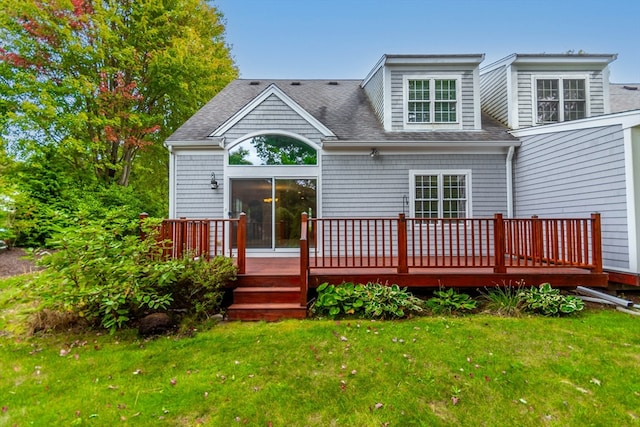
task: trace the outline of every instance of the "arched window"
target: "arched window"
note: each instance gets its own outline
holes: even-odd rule
[[[317,153],[315,149],[304,142],[289,136],[276,134],[267,134],[253,137],[242,142],[229,150],[229,165],[277,166],[284,165],[292,165],[305,166],[317,164]]]

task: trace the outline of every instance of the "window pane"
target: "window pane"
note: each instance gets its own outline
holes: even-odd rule
[[[466,208],[467,204],[466,195],[466,175],[443,175],[443,218],[464,218],[466,215]]]
[[[420,175],[415,177],[416,184],[415,211],[416,218],[436,218],[438,215],[438,190],[437,186],[438,182],[438,175]]]
[[[456,93],[455,80],[435,80],[435,100],[456,100]]]
[[[317,164],[317,153],[314,148],[299,140],[283,135],[260,135],[244,141],[229,151],[229,165],[313,165]]]
[[[563,82],[564,116],[564,120],[571,120],[580,119],[586,117],[586,100],[585,79],[565,79]]]
[[[559,94],[558,79],[541,79],[536,81],[537,111],[537,123],[558,122]]]
[[[409,80],[409,100],[412,101],[416,100],[419,101],[424,101],[429,100],[429,80]]]
[[[429,102],[409,102],[408,111],[408,121],[414,123],[424,123],[430,121]]]
[[[434,114],[435,122],[456,122],[456,102],[435,102],[435,109]]]

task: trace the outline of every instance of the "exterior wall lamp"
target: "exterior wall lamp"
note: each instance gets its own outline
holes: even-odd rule
[[[377,148],[372,148],[370,153],[370,157],[373,158],[377,158],[379,156],[379,152],[378,152]]]
[[[211,174],[211,179],[210,186],[211,184],[211,189],[215,190],[218,189],[219,185],[216,179],[215,174],[213,171]]]

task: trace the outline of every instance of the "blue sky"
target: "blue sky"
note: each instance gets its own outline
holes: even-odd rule
[[[615,83],[640,83],[640,0],[439,0],[213,0],[212,5],[223,13],[226,21],[226,40],[231,46],[233,56],[243,78],[363,79],[383,54],[449,54],[482,53],[486,55],[482,65],[487,65],[512,53],[564,53],[571,50],[592,53],[617,53],[619,58],[611,64],[611,81]]]

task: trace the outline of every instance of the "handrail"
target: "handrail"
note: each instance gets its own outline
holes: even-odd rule
[[[396,218],[307,218],[314,231],[314,248],[305,240],[307,247],[301,254],[307,268],[335,269],[340,268],[395,268],[398,273],[407,273],[409,269],[424,268],[491,268],[497,273],[505,273],[507,269],[540,267],[549,268],[572,267],[587,269],[597,273],[602,273],[601,227],[599,214],[594,214],[589,218],[503,218],[502,214],[495,214],[493,218],[406,218],[403,213]]]
[[[190,219],[184,218],[163,220],[159,228],[158,240],[164,242],[163,255],[170,258],[180,258],[187,252],[196,257],[204,256],[208,259],[217,256],[223,256],[234,257],[234,248],[236,252],[236,262],[239,274],[244,274],[246,270],[246,217],[243,212],[238,218],[224,219]]]

